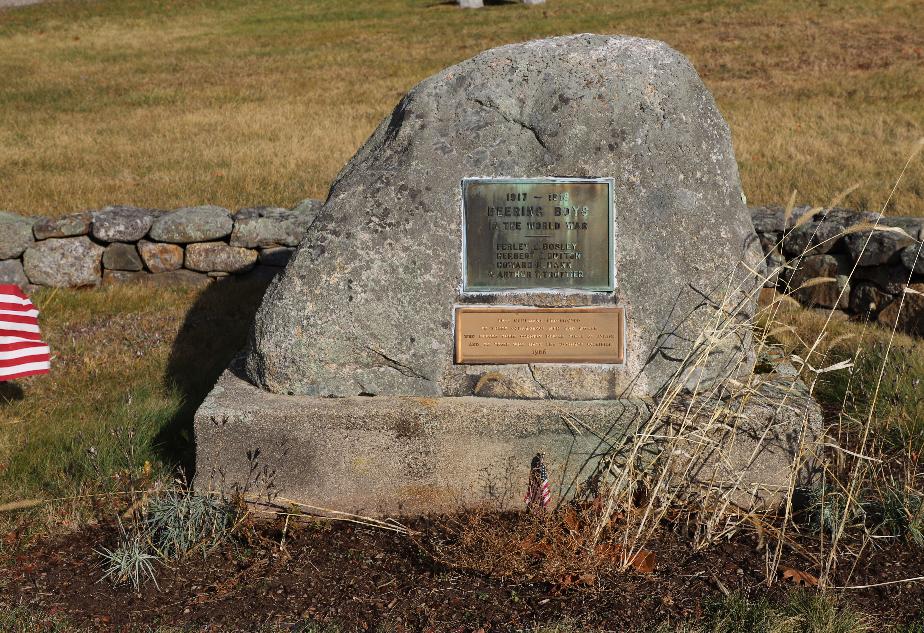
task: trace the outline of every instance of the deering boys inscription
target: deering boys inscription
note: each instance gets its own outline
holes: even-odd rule
[[[613,179],[467,179],[462,181],[465,246],[463,289],[469,292],[526,289],[573,289],[595,291],[613,291],[615,286],[614,258]]]

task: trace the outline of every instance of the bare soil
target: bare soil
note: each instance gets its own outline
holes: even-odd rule
[[[281,524],[261,524],[204,558],[194,556],[170,568],[159,567],[158,589],[149,581],[139,593],[101,581],[99,547],[116,543],[114,526],[99,526],[25,547],[0,568],[0,604],[27,605],[101,631],[125,630],[136,625],[165,624],[212,630],[251,630],[260,625],[291,625],[302,622],[332,623],[344,630],[372,630],[380,626],[399,631],[506,631],[569,618],[582,625],[618,630],[651,630],[657,623],[698,618],[725,590],[780,599],[793,585],[782,580],[767,589],[764,554],[754,535],[744,535],[698,552],[668,530],[648,545],[658,561],[652,573],[599,568],[588,574],[541,571],[551,569],[537,561],[533,572],[512,576],[486,563],[466,566],[459,541],[473,536],[448,530],[446,518],[419,519],[410,526],[420,533],[413,537],[346,523],[315,523],[287,528],[284,543]],[[924,582],[842,592],[841,600],[887,624],[912,621],[924,615]],[[870,584],[923,575],[924,552],[897,541],[866,553],[849,584]],[[526,522],[522,514],[489,516],[490,524],[521,536]],[[782,566],[811,571],[809,560],[787,549]]]

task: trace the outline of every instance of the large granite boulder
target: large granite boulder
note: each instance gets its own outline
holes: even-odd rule
[[[317,212],[317,208],[313,208],[313,212],[303,213],[288,209],[269,207],[243,208],[234,215],[234,227],[229,241],[232,246],[248,248],[283,246],[297,246],[304,238],[307,231]]]
[[[32,229],[35,220],[5,211],[0,211],[0,260],[18,258],[34,241]]]
[[[52,238],[60,238],[87,235],[90,231],[93,220],[93,212],[82,212],[55,218],[43,218],[37,221],[33,227],[33,232],[36,239],[40,240]]]
[[[482,376],[494,372],[517,387],[513,391],[560,399],[596,399],[656,395],[674,378],[690,386],[753,364],[747,329],[738,325],[752,315],[755,279],[740,264],[744,260],[756,271],[760,250],[743,198],[728,127],[688,59],[663,43],[638,38],[575,35],[499,47],[442,71],[413,88],[336,178],[327,201],[283,274],[269,288],[255,321],[245,369],[249,379],[270,392],[328,396],[377,395],[471,395]],[[468,177],[533,177],[546,176],[613,177],[615,184],[617,290],[613,293],[501,292],[489,296],[462,296],[461,179]],[[456,365],[453,361],[453,311],[455,304],[489,301],[509,305],[623,305],[627,313],[627,359],[625,367],[602,365]]]
[[[31,282],[37,285],[66,288],[99,285],[101,278],[101,258],[105,249],[84,236],[69,238],[44,240],[36,243],[25,251],[23,258],[25,272]]]
[[[151,227],[154,220],[162,212],[155,210],[122,205],[106,207],[94,215],[92,226],[92,236],[98,240],[105,242],[136,242],[145,236]]]
[[[229,210],[215,206],[200,206],[180,209],[162,216],[153,223],[150,233],[151,238],[156,241],[182,244],[221,239],[232,233],[233,223]]]

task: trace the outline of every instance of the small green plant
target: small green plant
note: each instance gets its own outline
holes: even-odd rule
[[[898,485],[893,482],[886,489],[883,496],[883,515],[882,526],[886,533],[904,537],[920,547],[924,547],[924,496],[921,492]]]
[[[737,592],[708,605],[703,620],[698,622],[687,622],[679,626],[663,625],[658,629],[659,633],[861,633],[871,630],[864,618],[848,608],[841,607],[832,598],[822,595],[802,591],[791,594],[783,605],[774,605],[765,597],[751,599]]]
[[[118,546],[113,550],[103,547],[97,552],[104,558],[104,574],[100,580],[110,579],[115,584],[130,583],[136,592],[140,590],[142,583],[148,578],[157,586],[155,574],[152,562],[157,560],[156,556],[149,553],[147,544],[140,533],[136,532],[129,533],[119,520],[119,539]]]
[[[181,558],[194,551],[199,551],[204,556],[229,536],[234,523],[235,512],[227,502],[219,498],[194,494],[180,490],[171,490],[149,502],[143,528],[148,533],[151,544],[160,557],[173,560]]]
[[[864,511],[860,505],[852,504],[848,511],[846,495],[840,490],[823,483],[809,491],[809,510],[810,524],[813,529],[828,534],[833,534],[837,532],[843,522],[863,522]]]
[[[788,602],[782,610],[782,615],[792,628],[784,629],[796,633],[862,633],[871,629],[866,619],[849,608],[839,606],[832,598],[814,593],[800,591],[791,595]]]
[[[786,630],[781,627],[780,617],[774,610],[767,599],[763,598],[753,601],[739,594],[733,594],[723,600],[710,605],[707,611],[707,619],[708,625],[701,630],[713,633],[768,633]]]

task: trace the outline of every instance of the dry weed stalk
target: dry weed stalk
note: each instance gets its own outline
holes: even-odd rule
[[[846,412],[846,393],[836,426],[818,442],[807,443],[809,418],[804,415],[800,444],[796,449],[788,489],[782,491],[785,501],[780,511],[744,511],[733,501],[744,473],[733,482],[721,482],[718,475],[725,458],[721,437],[735,438],[744,407],[752,400],[768,403],[768,395],[760,389],[760,378],[752,373],[736,380],[734,370],[716,384],[688,383],[690,375],[703,375],[710,357],[732,339],[745,340],[752,335],[758,356],[775,353],[781,363],[775,339],[782,334],[795,335],[804,351],[790,359],[798,369],[772,403],[777,414],[789,405],[801,379],[813,395],[821,378],[835,372],[847,372],[850,386],[852,370],[862,352],[862,340],[850,358],[829,364],[830,355],[853,335],[831,336],[831,326],[837,307],[831,308],[814,339],[805,340],[782,318],[786,307],[799,304],[789,295],[801,289],[837,280],[813,279],[774,298],[751,319],[742,312],[768,280],[795,268],[818,247],[814,232],[805,249],[791,262],[756,275],[760,282],[752,288],[728,286],[724,298],[714,308],[714,317],[694,343],[680,370],[663,391],[650,418],[625,442],[610,442],[610,454],[602,461],[593,493],[605,495],[593,537],[596,541],[615,514],[625,518],[622,543],[627,552],[641,552],[665,519],[685,516],[694,523],[694,543],[699,547],[746,526],[757,530],[766,551],[768,584],[777,578],[785,545],[795,546],[818,564],[820,588],[832,586],[839,559],[847,552],[855,562],[864,548],[844,545],[849,518],[860,504],[860,494],[882,465],[870,435],[875,409],[896,331],[893,325],[875,385],[860,385],[873,390],[870,404],[857,445],[849,449],[835,441],[857,426]],[[793,540],[794,494],[801,483],[797,478],[811,462],[819,477],[845,499],[829,540],[822,530],[816,552],[807,551]],[[790,232],[819,217],[821,222],[856,186],[837,195],[828,206],[811,209],[792,221],[796,192],[792,195],[784,213],[784,235],[774,248],[778,251]],[[866,251],[874,232],[901,230],[879,225],[881,220],[851,227],[828,240],[836,240],[850,233],[868,232],[861,253]],[[712,480],[694,482],[690,469],[717,451]],[[916,144],[883,207],[884,211],[908,168],[924,146],[924,138]],[[754,445],[752,460],[766,444],[768,428]],[[733,301],[744,290],[746,300]],[[639,489],[644,489],[644,501],[639,503]],[[846,291],[846,284],[841,290],[836,306]],[[847,280],[854,278],[856,262]],[[898,298],[900,311],[906,296]],[[655,458],[641,459],[652,452]]]

